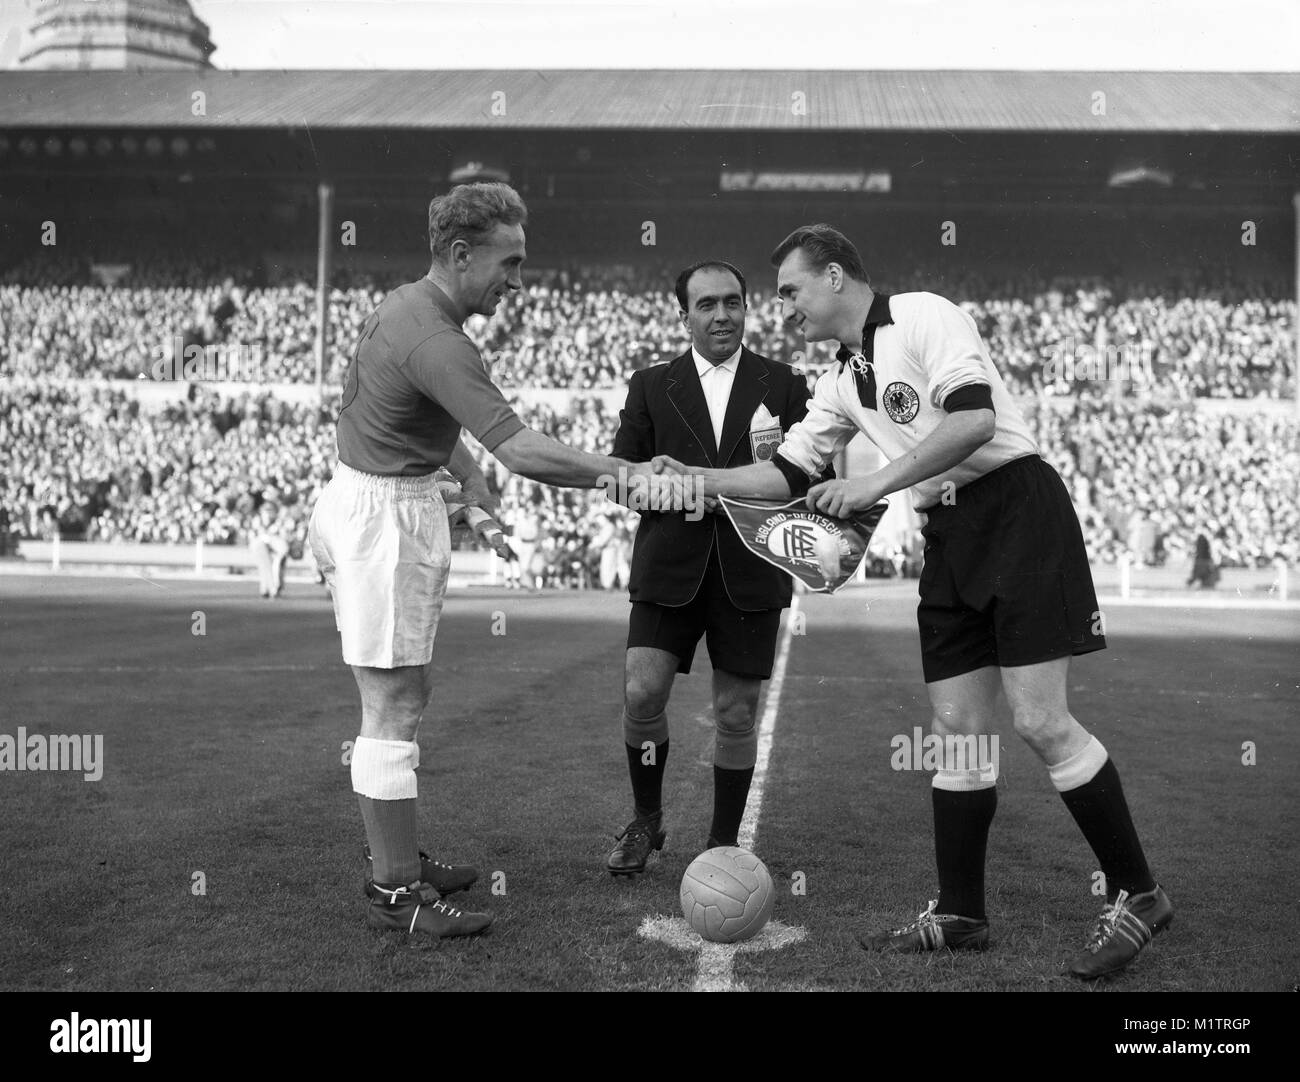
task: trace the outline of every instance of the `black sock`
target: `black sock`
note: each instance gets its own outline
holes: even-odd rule
[[[714,765],[714,808],[710,836],[722,845],[735,845],[743,816],[754,771],[753,767],[742,769],[727,769]]]
[[[1121,889],[1133,894],[1151,891],[1156,885],[1151,875],[1124,796],[1119,776],[1112,760],[1108,758],[1096,775],[1083,785],[1060,794],[1098,860],[1106,881],[1108,900],[1113,901]]]
[[[936,860],[940,884],[937,912],[981,920],[986,918],[984,881],[987,838],[997,805],[997,788],[992,787],[970,791],[932,790]]]
[[[637,817],[646,818],[660,814],[662,809],[662,780],[670,741],[666,739],[661,743],[654,745],[653,764],[643,763],[647,753],[639,746],[625,745]]]

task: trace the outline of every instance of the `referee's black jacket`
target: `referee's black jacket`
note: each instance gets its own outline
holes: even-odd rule
[[[779,422],[783,433],[805,416],[810,395],[804,375],[742,347],[724,419],[721,444],[718,448],[695,361],[690,350],[670,362],[633,373],[611,455],[638,463],[664,453],[689,466],[733,468],[754,462],[749,425],[761,403]],[[704,576],[711,551],[716,546],[728,596],[739,609],[751,611],[786,607],[792,596],[792,578],[747,550],[724,514],[705,513],[698,521],[689,521],[684,512],[643,512],[635,540],[629,584],[630,599],[677,607],[692,601]]]

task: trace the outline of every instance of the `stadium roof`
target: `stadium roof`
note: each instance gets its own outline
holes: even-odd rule
[[[0,71],[0,126],[45,128],[160,127],[398,129],[659,129],[793,131],[808,130],[1092,132],[1169,132],[1300,133],[1300,73],[929,71],[485,71],[207,71]],[[192,93],[204,91],[206,116],[191,113]],[[1104,94],[1104,116],[1096,106],[1098,92]]]

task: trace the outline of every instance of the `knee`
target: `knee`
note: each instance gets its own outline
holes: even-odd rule
[[[669,738],[668,724],[662,696],[657,700],[660,708],[656,709],[653,697],[645,695],[633,696],[629,687],[623,718],[623,734],[625,743],[630,746],[644,748],[647,744],[659,746]]]
[[[664,712],[667,704],[667,692],[642,680],[630,679],[625,686],[625,711],[629,716],[639,719],[651,719]]]
[[[754,729],[756,711],[752,705],[743,701],[715,704],[715,725],[719,732],[734,735],[745,735]]]
[[[992,717],[980,711],[967,708],[961,708],[955,704],[938,704],[932,710],[931,731],[936,735],[942,737],[978,734],[988,732],[992,725]]]
[[[423,685],[391,690],[384,694],[369,696],[363,707],[363,734],[379,739],[398,741],[414,741],[430,694]]]
[[[1013,709],[1013,721],[1015,732],[1030,745],[1035,748],[1053,745],[1066,738],[1073,727],[1077,724],[1067,711],[1060,711],[1043,708]]]

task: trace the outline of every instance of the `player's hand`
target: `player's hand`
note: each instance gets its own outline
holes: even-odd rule
[[[808,491],[805,502],[809,509],[837,518],[845,518],[856,512],[872,507],[882,499],[885,494],[873,476],[853,480],[835,479],[815,485]]]
[[[657,456],[651,461],[627,465],[627,489],[606,493],[610,498],[636,512],[686,512],[692,515],[701,509],[704,500],[703,477],[689,472],[689,468],[666,456]]]
[[[717,499],[706,495],[705,490],[706,481],[702,473],[666,454],[657,455],[651,460],[654,468],[661,477],[675,479],[674,496],[676,500],[675,509],[684,509],[692,513],[700,509],[709,513],[725,513]]]
[[[620,460],[618,476],[603,476],[598,483],[609,500],[638,513],[645,513],[653,505],[657,510],[658,504],[653,502],[661,480],[650,462],[633,462]]]
[[[500,498],[492,493],[486,487],[467,485],[462,488],[460,500],[467,506],[479,507],[488,514],[495,517],[500,514],[501,505]]]
[[[667,471],[650,475],[651,508],[658,511],[677,512],[684,510],[688,486],[690,479],[681,473]]]
[[[690,472],[688,467],[668,455],[663,454],[652,457],[651,464],[655,473],[669,473],[686,474]]]
[[[503,526],[485,511],[478,507],[466,508],[466,516],[475,534],[497,553],[502,559],[511,560],[517,558],[506,541]]]

